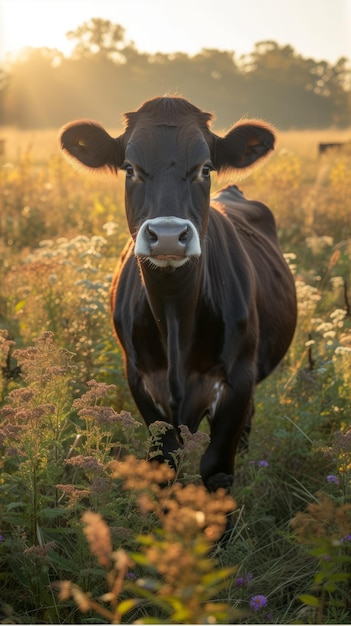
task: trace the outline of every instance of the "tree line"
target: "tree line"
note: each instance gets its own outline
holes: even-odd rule
[[[258,42],[250,54],[237,58],[235,52],[204,49],[193,57],[182,52],[149,54],[138,51],[134,44],[126,40],[125,29],[120,25],[98,18],[94,18],[66,35],[76,43],[69,58],[52,48],[28,48],[18,57],[0,67],[0,125],[17,125],[21,128],[42,128],[57,127],[74,118],[92,118],[110,127],[120,127],[122,112],[135,109],[144,99],[167,93],[177,93],[189,99],[199,107],[215,114],[217,128],[227,127],[243,116],[264,118],[282,129],[307,128],[346,127],[351,123],[351,75],[347,58],[340,58],[335,64],[303,57],[291,45],[280,45],[273,41]]]

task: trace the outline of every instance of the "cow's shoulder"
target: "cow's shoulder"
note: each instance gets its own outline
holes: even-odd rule
[[[238,188],[236,185],[231,185],[218,191],[216,195],[212,197],[212,207],[227,217],[237,229],[239,234],[245,232],[252,235],[268,237],[271,241],[276,242],[277,238],[276,224],[274,216],[271,210],[263,203],[253,200],[248,200]]]

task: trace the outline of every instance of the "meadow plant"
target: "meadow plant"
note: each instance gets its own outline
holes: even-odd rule
[[[165,621],[184,623],[225,623],[236,613],[226,604],[215,599],[230,575],[234,574],[236,567],[217,569],[209,554],[216,540],[220,538],[226,526],[228,513],[235,509],[235,503],[223,489],[211,494],[202,486],[188,485],[184,486],[174,481],[175,473],[167,464],[159,464],[137,459],[133,456],[128,456],[122,461],[112,461],[109,466],[113,478],[122,480],[124,489],[132,490],[137,498],[141,514],[152,515],[161,522],[161,527],[157,527],[150,533],[138,536],[137,540],[142,547],[141,553],[128,553],[120,549],[114,552],[109,528],[99,514],[87,513],[82,518],[86,525],[84,530],[92,552],[102,566],[108,570],[106,579],[108,591],[96,600],[69,581],[59,583],[59,597],[62,602],[72,596],[82,611],[94,610],[112,623],[119,623],[125,613],[150,604],[156,607],[158,614],[152,617],[149,613],[138,619],[138,623],[161,623]],[[146,578],[127,574],[136,566],[146,568]],[[105,609],[105,603],[110,604],[110,609]]]
[[[107,464],[111,459],[111,433],[119,433],[118,450],[134,450],[134,444],[140,449],[141,444],[134,433],[142,426],[125,411],[119,414],[112,408],[100,403],[113,397],[114,387],[103,383],[90,382],[87,392],[74,401],[76,367],[71,353],[56,346],[52,332],[46,331],[27,348],[14,350],[13,355],[20,370],[18,383],[9,385],[0,414],[0,449],[1,455],[0,502],[0,528],[1,532],[0,553],[1,570],[7,573],[4,579],[7,598],[12,597],[13,577],[20,584],[24,597],[36,615],[45,613],[45,620],[55,621],[59,619],[52,592],[48,593],[48,585],[56,567],[73,569],[66,556],[69,544],[79,564],[87,558],[77,536],[77,523],[85,503],[105,508],[116,499],[111,486],[111,479],[107,472]],[[2,333],[1,352],[5,361],[14,342],[10,341]],[[112,506],[117,511],[124,507],[123,497]],[[33,576],[29,573],[35,565],[37,574]]]
[[[52,333],[46,332],[37,339],[34,346],[23,350],[15,350],[14,355],[21,369],[21,377],[25,385],[14,389],[7,395],[7,405],[1,409],[2,422],[0,432],[3,455],[3,476],[2,483],[17,485],[21,493],[21,501],[17,505],[18,524],[23,516],[31,520],[31,540],[35,542],[42,509],[50,504],[58,503],[57,491],[49,489],[43,496],[43,485],[49,479],[49,484],[55,484],[59,476],[64,444],[70,426],[69,415],[71,408],[68,388],[72,368],[70,354],[59,350],[53,344]]]
[[[0,398],[1,398],[6,388],[7,384],[7,380],[11,374],[11,349],[16,343],[8,338],[8,332],[4,330],[0,330]]]
[[[314,577],[312,588],[313,593],[300,595],[300,599],[308,609],[301,612],[304,617],[308,616],[309,622],[318,624],[329,623],[331,618],[338,619],[340,623],[349,623],[351,567],[351,504],[340,504],[325,494],[321,493],[316,501],[308,506],[305,512],[298,512],[291,523],[298,541],[306,547],[307,552],[317,563],[317,571]]]
[[[112,448],[115,456],[119,456],[126,452],[141,450],[141,445],[138,431],[143,430],[141,422],[134,419],[129,412],[123,410],[117,413],[112,406],[107,406],[100,401],[112,400],[116,389],[115,385],[109,385],[92,380],[87,383],[88,389],[82,396],[73,402],[73,408],[77,410],[78,415],[81,419],[82,426],[77,428],[78,436],[83,436],[85,441],[85,452],[101,464],[105,464],[110,461]],[[70,461],[74,461],[75,456]]]
[[[38,329],[49,330],[55,334],[55,341],[74,354],[79,373],[77,380],[87,380],[101,373],[112,382],[120,381],[118,389],[118,402],[126,408],[134,407],[129,398],[123,374],[122,357],[110,328],[110,314],[108,304],[109,299],[108,292],[111,280],[111,273],[108,259],[104,256],[108,243],[105,238],[95,236],[89,237],[80,235],[70,240],[63,237],[57,240],[43,240],[39,246],[23,257],[21,265],[8,268],[2,284],[2,294],[4,298],[3,311],[9,336],[18,342],[27,345],[38,335]]]
[[[101,180],[94,177],[85,177],[77,188],[77,174],[64,162],[59,154],[53,154],[46,157],[45,163],[37,163],[33,149],[29,148],[21,152],[18,159],[4,164],[0,171],[0,183],[2,191],[0,198],[0,236],[5,238],[8,245],[17,249],[36,246],[43,238],[59,237],[63,235],[69,238],[83,232],[87,235],[101,233],[102,224],[113,220],[125,225],[123,209],[123,185],[117,181],[106,179],[102,189]]]
[[[192,434],[186,425],[180,425],[179,428],[182,444],[179,449],[174,451],[172,455],[174,465],[181,474],[182,482],[190,482],[195,483],[201,482],[201,477],[199,471],[200,461],[209,442],[209,434],[200,430]],[[152,459],[163,453],[162,447],[163,441],[162,437],[166,431],[172,428],[170,424],[166,422],[156,420],[149,428],[149,435],[146,441],[147,458]]]

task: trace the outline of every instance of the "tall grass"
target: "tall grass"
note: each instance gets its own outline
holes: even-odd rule
[[[351,170],[348,154],[334,153],[318,158],[316,142],[341,138],[328,133],[283,133],[276,156],[239,184],[248,197],[263,200],[274,210],[284,251],[295,275],[299,304],[299,321],[294,341],[281,366],[257,388],[255,418],[248,452],[237,456],[233,494],[236,502],[226,543],[215,542],[211,524],[221,524],[228,501],[213,505],[212,519],[199,477],[199,458],[209,439],[205,431],[192,435],[184,429],[185,449],[177,457],[177,476],[161,478],[171,483],[160,492],[142,464],[164,425],[158,423],[150,435],[143,426],[125,383],[121,353],[114,339],[108,306],[108,290],[115,263],[128,235],[123,207],[123,178],[88,177],[73,171],[57,156],[53,133],[19,136],[6,131],[7,149],[0,172],[0,444],[0,588],[2,621],[33,623],[160,622],[319,623],[350,623],[350,562],[351,552],[350,485],[351,468],[350,413],[351,328],[350,312]]]

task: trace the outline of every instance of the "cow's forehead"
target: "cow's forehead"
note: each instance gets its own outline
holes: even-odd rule
[[[188,121],[203,128],[208,128],[212,118],[212,114],[204,112],[182,98],[174,97],[157,97],[148,101],[144,102],[142,106],[136,111],[125,114],[125,118],[127,129],[132,129],[138,124],[162,124],[176,126],[181,125],[184,121]]]
[[[174,126],[160,125],[149,125],[151,126],[136,127],[132,133],[127,144],[125,154],[126,160],[130,160],[137,163],[147,171],[156,163],[164,162],[165,164],[174,161],[175,164],[186,167],[199,164],[210,158],[210,147],[202,129],[193,125]]]

